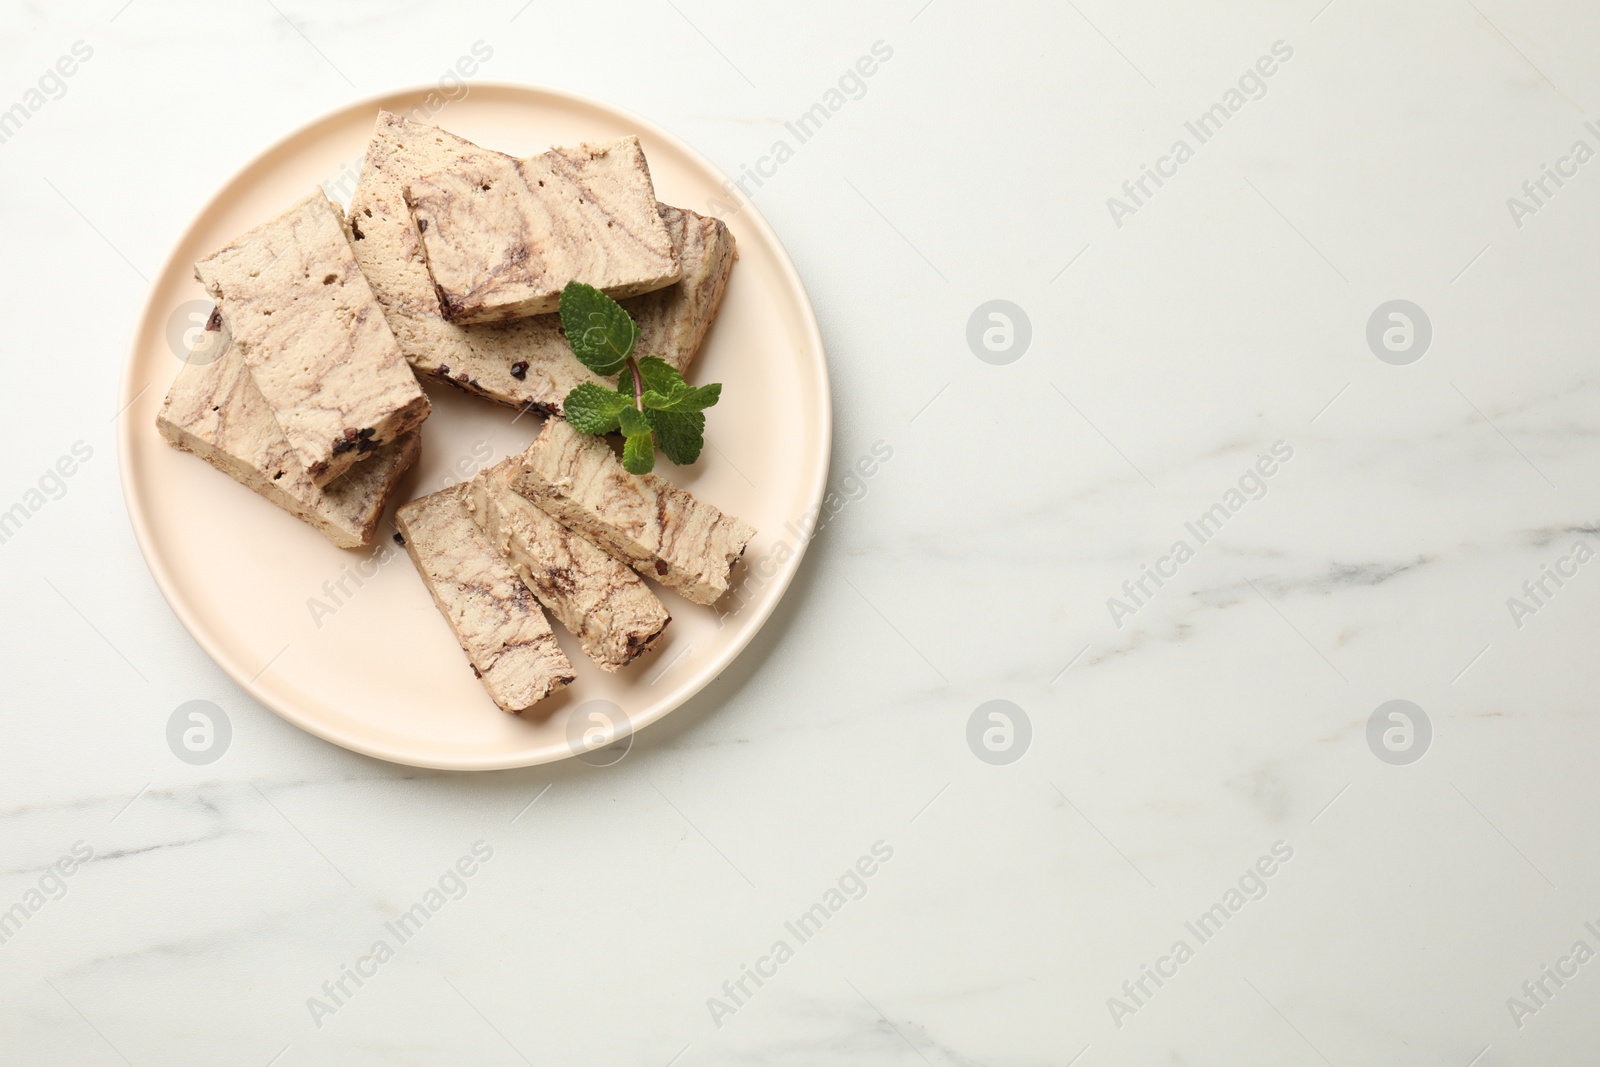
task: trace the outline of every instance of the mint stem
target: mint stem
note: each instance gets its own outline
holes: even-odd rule
[[[632,376],[634,387],[634,407],[642,413],[642,395],[644,388],[640,371],[637,362],[630,354],[627,358],[627,366]]]

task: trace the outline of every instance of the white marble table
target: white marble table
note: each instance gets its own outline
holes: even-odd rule
[[[709,0],[585,3],[98,2],[10,7],[1,18],[0,172],[7,437],[0,491],[6,728],[0,754],[0,989],[0,1061],[8,1065],[972,1064],[1577,1065],[1600,1056],[1599,720],[1600,382],[1595,373],[1600,265],[1600,12],[1576,2],[1126,4],[948,0],[767,6]],[[244,696],[183,632],[145,571],[122,505],[113,435],[119,365],[147,280],[201,202],[261,147],[310,118],[357,97],[437,79],[477,46],[479,78],[548,83],[647,113],[735,175],[788,243],[826,329],[837,416],[833,484],[851,500],[816,542],[781,610],[736,666],[607,769],[577,763],[476,777],[412,771],[351,755],[299,732]],[[191,699],[224,708],[233,732],[223,759],[192,767],[168,750],[168,717]],[[870,480],[846,475],[876,445],[893,453]]]

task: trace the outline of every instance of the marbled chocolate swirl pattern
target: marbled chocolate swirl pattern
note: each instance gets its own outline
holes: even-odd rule
[[[616,672],[652,647],[671,620],[666,608],[638,575],[588,538],[566,527],[510,487],[510,479],[521,466],[521,456],[514,456],[473,478],[468,505],[477,524],[549,612],[581,642],[583,650],[603,671]]]
[[[555,150],[522,161],[490,150],[458,155],[444,168],[412,178],[405,192],[445,319],[458,323],[502,322],[557,311],[562,287],[577,279],[620,299],[653,291],[677,281],[680,273],[676,250],[659,213],[648,166],[637,136]]]
[[[574,680],[573,667],[558,644],[538,602],[473,521],[466,507],[468,487],[464,482],[406,504],[396,512],[396,521],[413,561],[473,667],[497,705],[508,712],[519,713]]]
[[[547,413],[559,413],[566,394],[579,383],[601,381],[574,358],[556,314],[536,316],[505,324],[460,326],[445,321],[422,251],[420,236],[403,196],[410,181],[459,159],[489,152],[451,133],[387,112],[380,112],[347,220],[353,251],[382,307],[402,351],[417,373],[507,405]],[[733,236],[721,221],[665,205],[656,205],[676,248],[682,274],[679,283],[622,302],[640,326],[639,354],[659,356],[681,371],[687,370],[719,308],[737,252]]]
[[[339,210],[319,189],[279,216],[197,263],[195,273],[217,304],[237,347],[285,435],[318,484],[326,484],[397,437],[417,428],[429,413],[429,403],[406,362],[349,247]]]
[[[748,523],[722,512],[660,476],[628,474],[604,439],[580,434],[562,419],[550,419],[527,453],[511,485],[562,522],[583,533],[638,570],[699,604],[714,604],[728,589],[730,570],[756,532]]]
[[[315,484],[297,452],[289,444],[225,327],[214,314],[211,327],[204,331],[175,380],[157,417],[158,430],[174,447],[191,452],[291,514],[310,524],[340,548],[368,547],[395,484],[416,459],[420,449],[420,432],[410,432],[381,447],[370,459],[322,487]]]

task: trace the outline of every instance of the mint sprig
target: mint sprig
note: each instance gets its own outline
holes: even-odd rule
[[[614,391],[593,383],[584,383],[571,390],[563,403],[567,421],[582,434],[599,435],[620,431],[624,436],[623,466],[632,474],[645,474],[653,470],[655,449],[658,445],[672,462],[682,465],[695,463],[703,448],[704,410],[720,400],[721,383],[692,387],[672,365],[657,357],[633,357],[639,334],[637,324],[619,304],[594,287],[573,280],[563,290],[559,305],[564,329],[575,356],[591,371],[603,377],[620,374]]]

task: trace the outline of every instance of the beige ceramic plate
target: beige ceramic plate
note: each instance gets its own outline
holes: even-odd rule
[[[477,143],[521,156],[559,145],[640,134],[660,200],[705,212],[710,198],[726,199],[718,171],[682,141],[638,117],[570,94],[505,84],[475,84],[467,97],[439,108],[429,89],[403,92],[355,104],[310,124],[269,149],[229,182],[187,229],[153,286],[134,338],[121,390],[120,469],[133,526],[154,577],[183,624],[214,660],[256,698],[292,723],[340,746],[394,762],[443,769],[494,769],[538,764],[572,755],[593,700],[612,701],[635,731],[676,709],[729,665],[767,619],[795,573],[805,546],[805,519],[822,499],[830,447],[829,386],[818,327],[801,282],[776,236],[751,206],[727,217],[741,250],[721,312],[689,376],[692,382],[725,382],[722,404],[708,412],[707,448],[696,466],[680,469],[660,459],[658,469],[703,499],[754,524],[759,531],[735,577],[749,594],[726,615],[661,591],[674,620],[657,649],[618,675],[600,673],[559,625],[555,628],[578,676],[568,690],[516,718],[491,703],[386,520],[374,550],[345,551],[203,462],[166,445],[153,424],[179,362],[174,350],[204,316],[191,264],[322,184],[336,200],[347,201],[379,107],[431,121]],[[540,420],[438,386],[419,464],[400,489],[399,502],[451,484],[531,442]]]

